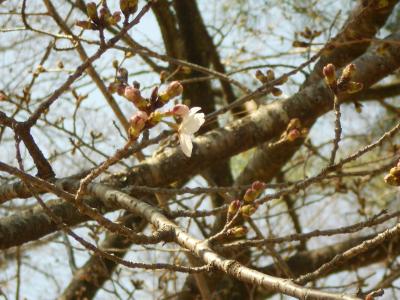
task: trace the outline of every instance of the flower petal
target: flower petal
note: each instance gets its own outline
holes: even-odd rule
[[[192,115],[201,110],[201,107],[192,107],[189,112],[189,114],[191,114]]]
[[[183,120],[180,126],[180,132],[188,134],[193,134],[198,131],[201,126],[205,121],[204,114],[202,113],[196,113],[198,114],[190,115],[186,116]]]
[[[182,132],[179,136],[180,145],[183,152],[187,157],[190,157],[192,152],[193,146],[191,138],[191,136],[187,134],[183,133]]]

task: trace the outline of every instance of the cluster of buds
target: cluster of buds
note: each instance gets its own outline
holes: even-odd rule
[[[384,181],[388,184],[394,186],[400,186],[400,161],[399,161],[396,166],[390,169],[389,174],[388,174],[384,177]]]
[[[290,120],[285,131],[280,139],[284,139],[290,142],[293,142],[300,138],[304,138],[306,137],[308,133],[308,129],[302,126],[300,119],[296,118]]]
[[[85,21],[76,21],[76,25],[84,29],[95,30],[100,30],[110,26],[116,25],[121,19],[120,12],[114,12],[112,15],[105,2],[104,1],[102,6],[98,11],[97,5],[93,2],[89,2],[86,6],[86,10],[89,20]]]
[[[139,111],[131,118],[130,123],[131,126],[129,132],[130,138],[136,140],[145,128],[152,128],[163,120],[163,118],[174,114],[169,111],[164,113],[156,110],[164,105],[165,103],[158,94],[158,89],[155,88],[150,98],[144,98],[141,94],[139,83],[135,82],[131,85],[126,85],[125,83],[115,84],[111,86],[110,91],[116,91],[134,105]],[[179,85],[181,93],[183,88],[179,82],[175,81],[168,85],[176,89]]]
[[[182,151],[187,157],[191,156],[193,147],[192,140],[195,134],[200,128],[205,121],[204,113],[200,113],[201,107],[194,107],[190,109],[186,105],[180,104],[175,105],[171,110],[163,112],[157,110],[163,107],[167,102],[183,93],[183,87],[179,81],[172,81],[161,93],[156,86],[148,98],[143,97],[140,88],[140,84],[134,80],[131,86],[128,82],[128,70],[119,67],[119,63],[115,60],[113,64],[117,74],[113,83],[110,84],[108,88],[111,93],[117,93],[133,104],[138,111],[130,120],[130,124],[129,135],[131,140],[136,140],[142,131],[153,127],[161,122],[165,123],[177,132]],[[165,121],[164,118],[173,116],[176,123]]]
[[[157,109],[162,107],[170,100],[182,94],[183,90],[183,87],[179,81],[174,81],[169,84],[165,90],[159,93],[158,91],[158,87],[154,88],[150,97],[151,98],[144,98],[141,94],[140,88],[140,84],[136,81],[131,84],[133,85],[128,85],[128,71],[124,68],[118,68],[118,61],[114,60],[113,63],[113,67],[117,69],[117,75],[112,83],[110,84],[108,88],[111,93],[118,93],[118,95],[122,96],[134,104],[134,106],[140,110],[144,111],[149,114]]]
[[[356,93],[362,90],[363,84],[359,82],[352,81],[353,78],[356,72],[356,65],[352,64],[347,65],[343,70],[341,75],[339,79],[336,78],[336,67],[332,64],[328,64],[323,68],[323,72],[324,78],[326,83],[336,96],[340,93],[346,93],[351,94]]]
[[[250,188],[247,189],[243,197],[243,201],[237,200],[233,200],[230,204],[228,208],[227,216],[227,220],[230,221],[239,211],[243,218],[247,218],[254,214],[259,205],[254,203],[255,201],[264,190],[266,186],[265,183],[259,181],[255,181]]]
[[[255,74],[256,79],[260,81],[262,84],[266,84],[275,80],[275,74],[273,70],[272,69],[268,69],[265,74],[260,70],[257,70]],[[278,88],[274,86],[273,88],[272,86],[271,92],[274,96],[278,97],[282,95],[282,91]],[[273,84],[278,86],[283,84],[288,80],[288,76],[284,76],[277,82]]]

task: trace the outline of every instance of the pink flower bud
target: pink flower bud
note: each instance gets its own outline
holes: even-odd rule
[[[260,181],[255,181],[254,183],[253,181],[252,188],[252,189],[257,191],[262,190],[265,188],[265,183],[264,183]]]
[[[136,139],[138,137],[145,126],[148,119],[148,117],[147,113],[142,111],[137,111],[130,119],[130,123],[131,127],[129,129],[129,133],[131,137]]]
[[[142,111],[138,111],[130,118],[130,122],[132,126],[137,127],[135,128],[141,127],[141,129],[143,128],[145,123],[148,119],[148,116],[146,112]]]
[[[167,89],[167,92],[171,99],[182,94],[183,90],[183,87],[179,81],[174,81],[172,82],[171,82]]]
[[[334,65],[332,64],[327,64],[323,69],[323,74],[325,78],[325,80],[328,85],[328,86],[332,86],[336,81],[336,73],[335,75],[336,70]]]
[[[170,83],[166,90],[162,92],[159,94],[161,101],[165,103],[174,98],[182,94],[183,90],[183,87],[179,81],[174,81]]]
[[[176,104],[171,111],[172,114],[178,116],[183,116],[188,114],[189,112],[189,107],[183,104]]]
[[[341,77],[342,80],[351,80],[354,75],[356,71],[356,67],[353,63],[349,64],[343,69]]]
[[[234,215],[239,210],[240,206],[241,205],[240,200],[233,200],[229,205],[228,210],[228,214],[230,215]]]
[[[132,86],[129,86],[125,88],[124,93],[125,98],[132,102],[136,103],[136,102],[140,101],[141,97],[142,99],[140,90]]]
[[[133,86],[126,86],[124,90],[124,97],[130,101],[133,102],[136,107],[140,110],[146,108],[147,104],[147,100],[142,97],[139,89]]]

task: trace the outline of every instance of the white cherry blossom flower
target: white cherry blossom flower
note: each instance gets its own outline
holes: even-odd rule
[[[181,118],[182,116],[182,121],[179,126],[178,130],[178,134],[181,148],[184,154],[188,157],[190,157],[192,152],[193,147],[192,140],[194,137],[194,133],[196,133],[205,122],[205,118],[204,113],[197,113],[202,109],[199,107],[194,107],[190,109],[185,109],[181,104],[179,108],[179,114]]]

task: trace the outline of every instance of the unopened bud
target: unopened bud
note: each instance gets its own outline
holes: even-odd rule
[[[231,236],[239,238],[242,237],[246,235],[248,231],[248,228],[245,226],[237,226],[228,230],[227,233],[230,237]]]
[[[131,14],[135,13],[137,9],[138,0],[120,0],[120,8],[122,12],[125,16],[129,16]]]
[[[356,71],[356,67],[353,63],[349,64],[343,69],[341,77],[341,80],[345,81],[350,80],[352,79]]]
[[[273,70],[272,69],[268,69],[270,70],[267,70],[266,75],[267,75],[267,79],[268,81],[272,81],[275,80],[275,74]]]
[[[148,114],[142,111],[137,111],[130,119],[130,124],[129,133],[130,137],[135,139],[138,137],[145,126],[148,119]]]
[[[255,200],[259,193],[255,190],[251,188],[249,188],[248,190],[247,188],[245,195],[243,197],[243,201],[246,203],[251,203]]]
[[[247,205],[245,205],[240,208],[240,211],[243,217],[246,218],[250,217],[253,213],[254,214],[257,208],[255,205],[249,204]]]
[[[163,83],[164,83],[166,79],[168,76],[168,72],[166,71],[161,71],[160,74],[160,82]]]
[[[257,70],[255,74],[256,79],[260,81],[262,83],[267,83],[268,81],[267,77],[261,72],[263,71]]]
[[[255,191],[264,190],[266,186],[265,183],[264,183],[260,181],[256,181],[252,183],[252,189],[257,190]]]
[[[129,7],[128,0],[120,0],[120,9],[125,15],[125,13],[128,9]]]
[[[120,12],[116,12],[114,13],[113,14],[113,15],[107,18],[107,25],[112,26],[117,24],[121,19]]]
[[[174,81],[170,83],[166,90],[159,95],[163,103],[170,101],[169,100],[174,98],[182,94],[183,90],[183,87],[179,81]]]
[[[96,25],[95,25],[92,23],[88,21],[76,21],[75,25],[80,27],[84,29],[95,30],[97,29]]]
[[[228,209],[228,213],[227,215],[228,221],[232,219],[235,214],[236,214],[240,207],[240,201],[238,200],[233,200],[229,205]]]
[[[271,91],[271,93],[274,95],[272,96],[278,97],[282,95],[282,92],[279,88],[273,87]]]
[[[88,4],[87,2],[86,8],[87,14],[90,19],[95,22],[98,20],[97,7],[95,3],[93,2],[89,2]]]
[[[336,84],[336,70],[334,65],[332,64],[327,64],[323,69],[323,73],[326,84],[331,87],[332,86],[335,84]]]
[[[124,97],[130,101],[134,103],[135,106],[139,109],[143,109],[147,106],[147,102],[141,95],[141,94],[140,90],[132,86],[129,86],[125,88],[124,93]]]
[[[142,98],[140,90],[132,86],[129,86],[125,88],[124,95],[126,99],[135,103],[139,101],[140,101],[141,97]]]
[[[108,20],[111,16],[110,12],[109,12],[108,8],[107,8],[103,6],[103,7],[100,8],[99,12],[100,26],[106,26],[108,24]]]
[[[178,104],[174,106],[174,107],[171,111],[172,114],[178,116],[183,116],[188,114],[190,109],[189,108],[187,105],[182,104]]]
[[[127,83],[128,81],[128,73],[127,69],[123,68],[119,68],[118,73],[117,80],[123,83]]]

